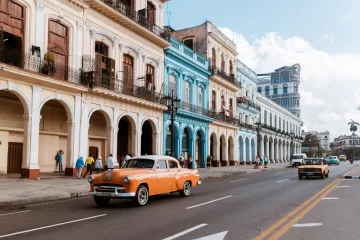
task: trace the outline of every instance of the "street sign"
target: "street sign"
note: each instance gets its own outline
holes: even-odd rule
[[[211,235],[196,239],[193,240],[223,240],[228,232],[229,231],[225,231],[223,232],[222,232]]]

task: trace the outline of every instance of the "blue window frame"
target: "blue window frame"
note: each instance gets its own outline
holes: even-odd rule
[[[258,87],[258,91],[261,95],[262,91],[262,87]]]
[[[283,105],[284,107],[288,107],[288,100],[283,100]]]
[[[279,83],[279,78],[278,77],[274,77],[273,80],[274,85],[275,83]]]
[[[265,86],[265,90],[266,96],[269,96],[270,94],[270,89],[268,85],[266,88]]]
[[[276,95],[278,94],[278,86],[275,85],[273,88],[273,94]]]
[[[288,93],[288,86],[289,85],[285,84],[283,86],[283,93],[286,94]]]
[[[289,77],[288,76],[284,76],[281,78],[281,82],[289,82]]]

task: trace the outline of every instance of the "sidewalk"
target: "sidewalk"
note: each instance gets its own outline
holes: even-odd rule
[[[22,179],[17,175],[6,175],[0,176],[0,187],[1,191],[0,200],[0,208],[9,208],[17,206],[24,206],[28,204],[38,203],[73,198],[91,195],[89,191],[89,183],[87,182],[87,178],[83,179],[78,179],[54,173],[41,174],[40,180],[32,180]],[[281,163],[269,165],[267,169],[254,169],[254,165],[242,166],[234,166],[213,168],[209,171],[202,169],[198,169],[202,180],[214,178],[219,178],[241,174],[249,174],[262,171],[267,171],[284,168],[288,166],[288,163]]]

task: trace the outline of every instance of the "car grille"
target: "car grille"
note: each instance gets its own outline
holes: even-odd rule
[[[105,186],[101,185],[103,186],[95,186],[96,190],[96,192],[101,192],[116,193],[116,191],[119,193],[125,192],[125,189],[120,189],[118,188],[120,187],[122,188],[122,186],[117,186],[118,187],[112,186]]]
[[[315,168],[304,168],[304,172],[317,172],[317,169]]]

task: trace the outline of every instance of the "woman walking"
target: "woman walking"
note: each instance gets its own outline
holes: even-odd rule
[[[81,177],[82,169],[84,165],[84,162],[83,157],[80,156],[77,160],[76,163],[77,174],[77,178],[80,179]]]
[[[102,166],[102,158],[100,155],[96,161],[95,166],[96,172],[98,175],[101,171],[103,167]]]

